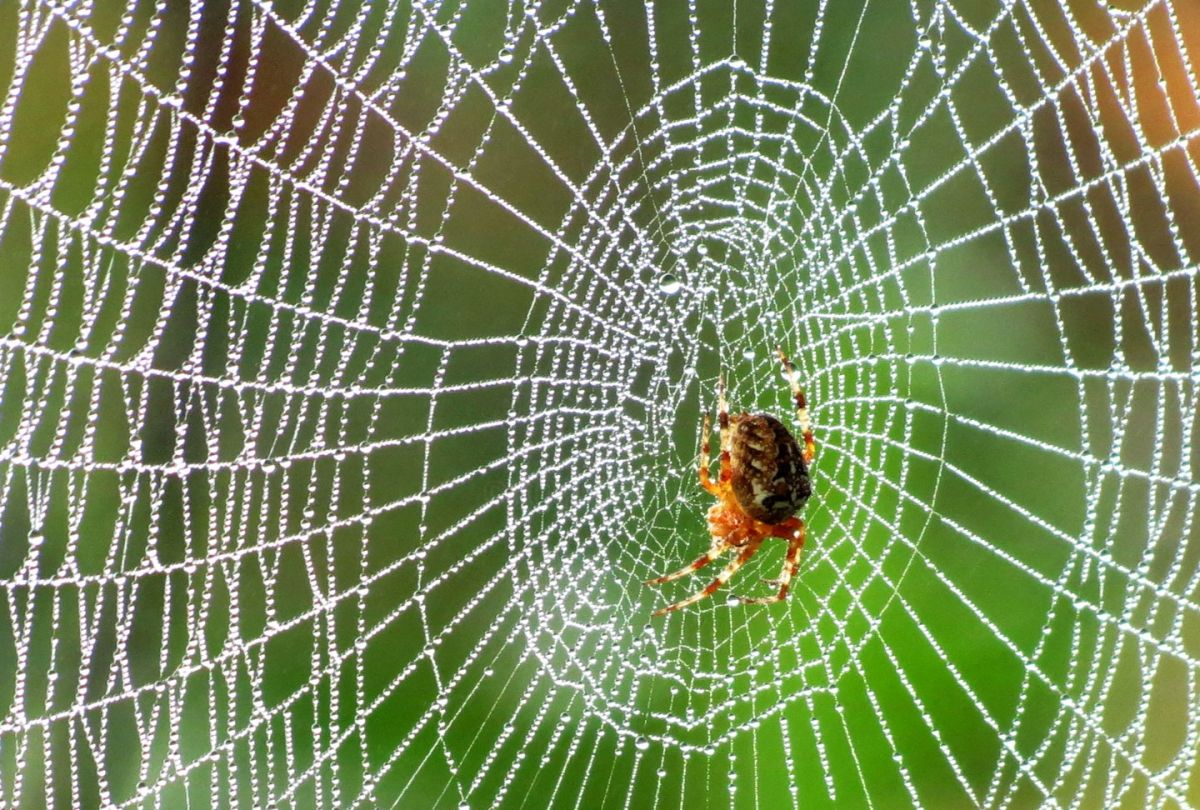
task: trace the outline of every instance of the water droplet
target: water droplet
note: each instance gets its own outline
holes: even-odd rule
[[[635,749],[642,751],[647,750],[650,746],[650,741],[644,737],[640,736],[636,738],[635,743]]]
[[[746,349],[743,353],[744,358],[749,361],[753,361],[756,356],[756,352],[752,349]]]
[[[665,273],[660,277],[659,284],[659,289],[662,294],[668,296],[674,296],[682,289],[682,285],[678,278],[672,273]]]
[[[514,50],[509,46],[505,46],[499,53],[498,58],[501,63],[509,63],[513,61],[514,55]]]
[[[701,256],[706,256],[709,251],[708,246],[704,244],[700,244],[697,248],[697,253]]]
[[[28,539],[30,547],[35,548],[41,547],[45,541],[45,537],[41,532],[35,531],[30,534]]]
[[[932,45],[932,39],[927,35],[921,37],[919,41],[920,48],[924,50],[928,50]]]

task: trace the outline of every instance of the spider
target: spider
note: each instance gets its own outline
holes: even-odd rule
[[[780,347],[776,350],[789,378],[803,440],[803,450],[786,426],[769,414],[728,414],[723,374],[718,382],[718,417],[720,433],[720,474],[716,484],[710,478],[710,415],[704,416],[699,469],[700,486],[719,500],[708,511],[707,521],[712,540],[711,548],[683,569],[646,581],[651,586],[681,578],[706,566],[727,551],[737,549],[736,557],[702,591],[653,613],[658,617],[709,597],[754,555],[766,538],[775,537],[789,541],[786,557],[779,579],[766,581],[779,589],[773,596],[740,599],[745,604],[768,604],[785,599],[805,541],[807,524],[794,514],[804,507],[811,493],[809,466],[816,450],[805,396],[798,383],[794,368]]]

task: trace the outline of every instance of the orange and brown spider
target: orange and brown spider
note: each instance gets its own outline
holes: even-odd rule
[[[799,386],[793,366],[781,349],[776,349],[789,378],[803,440],[803,450],[786,426],[769,414],[728,414],[723,375],[718,383],[718,417],[720,432],[720,477],[715,484],[709,475],[711,417],[704,417],[699,472],[700,485],[718,500],[708,511],[707,522],[712,541],[710,549],[687,566],[675,572],[649,580],[647,584],[663,584],[703,568],[726,551],[737,549],[737,556],[700,592],[655,612],[655,617],[685,607],[711,595],[753,556],[767,537],[778,537],[790,543],[779,579],[767,581],[779,589],[774,596],[740,599],[745,604],[767,604],[785,599],[805,541],[806,523],[794,514],[803,508],[811,493],[809,466],[816,450],[805,395]]]

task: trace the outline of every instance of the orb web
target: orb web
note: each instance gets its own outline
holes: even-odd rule
[[[696,806],[700,803],[1053,806],[1194,805],[1200,728],[1196,450],[1200,88],[1195,67],[1200,17],[1188,3],[871,2],[426,4],[253,2],[191,4],[29,2],[0,9],[0,745],[2,806]],[[659,620],[651,612],[705,586],[708,572],[652,589],[644,584],[709,547],[697,471],[700,425],[724,373],[732,408],[793,418],[775,347],[792,355],[809,399],[818,442],[807,546],[786,603],[745,607],[729,597],[764,594],[784,556],[771,542],[714,597]]]

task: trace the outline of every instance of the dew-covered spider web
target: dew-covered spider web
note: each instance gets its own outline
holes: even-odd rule
[[[0,0],[0,807],[399,807],[1186,806],[1200,804],[1200,531],[1196,528],[1200,354],[1200,6],[1191,0],[736,0],[408,3],[397,0]],[[786,603],[745,607],[729,595],[767,595],[785,549],[773,540],[714,597],[659,620],[651,612],[702,588],[721,565],[655,589],[643,581],[681,566],[710,546],[697,472],[700,422],[724,369],[734,410],[767,411],[795,425],[775,346],[790,352],[808,392],[818,442],[807,546]]]

